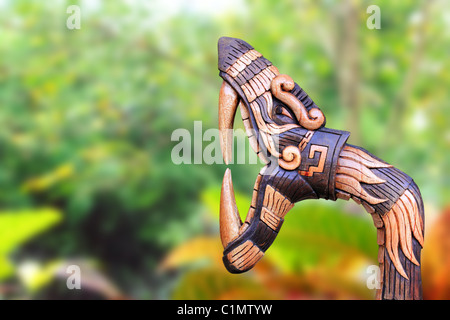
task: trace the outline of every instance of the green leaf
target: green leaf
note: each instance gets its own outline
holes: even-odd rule
[[[12,274],[14,270],[14,268],[10,261],[6,258],[8,257],[2,256],[0,254],[0,280],[6,278]]]
[[[12,264],[8,261],[8,254],[10,253],[20,245],[24,243],[36,235],[46,230],[61,220],[61,213],[55,209],[49,208],[45,208],[39,209],[13,211],[0,211],[0,280],[12,275],[13,270]]]

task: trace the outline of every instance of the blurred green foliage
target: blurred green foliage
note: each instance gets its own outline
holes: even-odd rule
[[[158,273],[158,267],[168,252],[192,238],[206,234],[217,236],[218,191],[225,165],[173,165],[170,156],[174,143],[170,138],[174,129],[185,128],[193,133],[193,121],[202,121],[203,130],[217,127],[217,99],[221,81],[217,75],[217,39],[224,35],[245,39],[303,87],[326,114],[328,127],[352,132],[350,143],[358,144],[411,175],[422,190],[426,206],[439,210],[448,203],[450,183],[446,173],[450,171],[449,78],[447,52],[450,43],[449,4],[443,1],[398,2],[376,1],[381,10],[381,30],[368,30],[366,9],[374,1],[199,1],[50,1],[2,0],[0,4],[0,224],[0,230],[19,228],[2,218],[3,212],[30,211],[29,225],[51,226],[37,208],[50,207],[61,213],[62,222],[21,246],[15,245],[0,255],[1,270],[11,258],[16,266],[30,259],[42,262],[83,257],[98,261],[101,269],[127,296],[137,298],[158,298],[183,297],[182,290],[174,290],[185,271]],[[367,215],[361,208],[359,216],[348,214],[348,207],[319,202],[300,203],[288,216],[279,237],[264,259],[281,262],[273,268],[302,279],[306,271],[325,265],[325,270],[333,270],[343,257],[363,258],[373,262],[376,258],[375,232]],[[235,188],[242,195],[241,214],[246,212],[259,165],[232,165]],[[73,3],[81,7],[81,29],[68,30],[66,8]],[[49,298],[59,297],[55,292],[42,290],[40,297]],[[0,244],[7,243],[7,233],[0,232]],[[20,288],[20,281],[13,277],[7,281]],[[314,292],[313,281],[301,290]]]

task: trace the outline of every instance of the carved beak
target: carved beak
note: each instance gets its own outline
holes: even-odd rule
[[[269,175],[265,166],[256,179],[251,203],[246,219],[242,223],[236,204],[230,168],[226,169],[222,185],[220,207],[220,235],[224,251],[223,261],[227,270],[233,273],[243,272],[250,269],[257,263],[274,240],[284,220],[284,216],[293,206],[292,195],[287,197],[284,193],[288,194],[297,187],[298,175],[295,171],[290,173],[279,167]],[[229,164],[232,159],[233,125],[238,105],[241,110],[242,119],[252,148],[263,162],[268,163],[268,159],[265,153],[265,143],[259,144],[257,138],[261,133],[249,104],[252,97],[245,92],[226,72],[236,61],[233,54],[236,50],[241,50],[247,53],[248,60],[242,60],[247,63],[262,57],[253,48],[241,40],[230,38],[220,38],[219,43],[219,68],[224,81],[221,87],[219,97],[219,124],[221,149],[225,163]]]
[[[292,194],[286,196],[285,193],[294,192],[301,186],[296,172],[287,172],[278,167],[273,174],[269,175],[263,173],[269,167],[265,166],[255,181],[251,204],[244,223],[241,222],[240,216],[236,205],[230,169],[227,169],[224,175],[221,194],[220,211],[220,235],[224,249],[223,262],[228,271],[234,273],[241,273],[250,269],[263,257],[264,253],[274,241],[284,221],[284,217],[295,204],[291,200]]]
[[[229,164],[232,158],[233,134],[233,128],[235,116],[238,105],[241,107],[242,118],[246,117],[244,124],[246,125],[247,133],[250,137],[253,148],[257,148],[256,140],[252,131],[246,112],[246,107],[241,103],[239,103],[240,99],[236,91],[225,81],[223,81],[219,95],[219,132],[221,148],[225,164]],[[241,228],[243,224],[240,217],[236,204],[231,174],[231,170],[227,169],[224,175],[221,193],[220,216],[220,233],[222,243],[225,249],[231,241],[236,239],[242,231]]]
[[[257,177],[254,187],[251,205],[244,223],[242,222],[237,208],[230,169],[226,169],[222,185],[220,205],[220,235],[224,251],[223,261],[226,268],[233,273],[243,272],[252,268],[260,259],[264,255],[264,251],[269,247],[275,238],[283,222],[284,215],[292,208],[293,204],[290,199],[282,194],[286,186],[294,187],[298,176],[294,174],[284,176],[286,182],[290,180],[294,183],[289,183],[279,186],[276,180],[282,170],[270,175],[264,175],[267,165]],[[225,164],[230,163],[232,152],[233,125],[237,106],[240,105],[242,115],[252,147],[255,151],[259,149],[254,132],[248,120],[249,116],[245,105],[239,103],[240,97],[228,83],[224,81],[219,95],[219,119],[220,141]],[[262,151],[258,155],[262,158]]]
[[[219,97],[219,131],[221,148],[223,157],[226,165],[228,165],[232,156],[232,142],[233,136],[232,132],[234,120],[238,104],[238,96],[235,90],[225,81],[224,81],[220,90]]]
[[[226,248],[231,241],[235,239],[239,236],[239,232],[242,224],[236,204],[234,192],[231,175],[231,170],[227,168],[223,180],[221,193],[220,212],[220,234],[223,247]]]
[[[233,131],[233,127],[235,115],[237,109],[239,98],[235,90],[224,80],[219,95],[219,130],[221,149],[225,164],[229,164],[232,157]],[[226,248],[230,242],[238,237],[242,224],[236,204],[230,169],[226,169],[222,184],[220,208],[220,230],[221,240],[224,248]]]

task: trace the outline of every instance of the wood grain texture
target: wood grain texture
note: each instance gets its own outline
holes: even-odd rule
[[[226,255],[232,265],[234,265],[238,270],[243,271],[247,270],[250,267],[257,263],[256,262],[260,260],[265,253],[259,249],[252,241],[248,240],[247,241],[231,251]]]
[[[379,247],[378,259],[381,276],[381,287],[375,296],[379,299],[422,299],[420,264],[420,252],[423,245],[423,206],[419,190],[412,179],[397,169],[383,162],[361,148],[346,145],[341,152],[337,170],[336,183],[337,197],[346,200],[350,198],[363,205],[367,212],[371,214],[377,231],[377,243]],[[383,202],[372,201],[378,197],[383,197],[387,200]]]
[[[315,130],[319,128],[324,125],[325,121],[325,117],[321,110],[317,108],[313,108],[308,111],[300,100],[298,100],[296,96],[290,92],[295,86],[294,81],[286,74],[276,76],[272,81],[271,86],[271,91],[274,96],[281,101],[287,105],[294,113],[300,126],[307,129],[311,130]]]
[[[236,203],[235,198],[231,176],[231,172],[228,168],[224,175],[221,192],[220,213],[220,233],[222,244],[225,247],[231,242],[239,236],[239,231],[242,225]]]
[[[263,207],[267,209],[271,212],[274,212],[277,217],[283,218],[287,213],[294,205],[291,201],[282,194],[276,190],[270,185],[268,185],[265,191],[265,195],[263,203]]]
[[[280,73],[274,65],[244,40],[222,37],[218,45],[219,53],[218,66],[226,88],[234,90],[230,95],[222,94],[220,103],[225,111],[221,121],[223,127],[230,127],[238,99],[242,118],[251,146],[266,165],[256,179],[249,210],[244,223],[240,222],[232,194],[231,181],[224,184],[223,200],[230,203],[220,206],[225,215],[221,220],[221,230],[229,234],[223,239],[224,247],[223,263],[230,272],[237,273],[249,270],[259,261],[278,235],[287,213],[293,206],[295,202],[307,199],[352,200],[361,205],[370,214],[377,229],[378,260],[381,277],[380,281],[381,287],[376,294],[376,299],[422,299],[420,257],[424,241],[424,209],[419,189],[411,177],[359,147],[346,144],[349,132],[325,128],[326,120],[321,110],[300,86],[288,76]],[[222,223],[230,225],[222,228]]]

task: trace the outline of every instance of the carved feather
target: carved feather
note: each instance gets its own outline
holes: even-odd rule
[[[404,278],[408,279],[399,257],[399,250],[401,250],[407,259],[419,267],[419,263],[413,252],[413,245],[412,241],[413,237],[423,246],[423,222],[416,199],[409,189],[406,189],[396,202],[392,206],[388,212],[381,216],[382,222],[376,227],[381,229],[384,225],[384,232],[378,235],[383,237],[378,240],[379,244],[383,245],[396,269]],[[336,180],[336,186],[338,193],[338,197],[345,199],[351,198],[357,202],[361,202],[367,206],[371,205],[375,205],[384,201],[368,194],[360,183],[371,184],[376,184],[385,183],[385,181],[377,176],[371,169],[376,168],[387,168],[392,166],[377,160],[362,150],[349,146],[345,146],[338,161]]]

